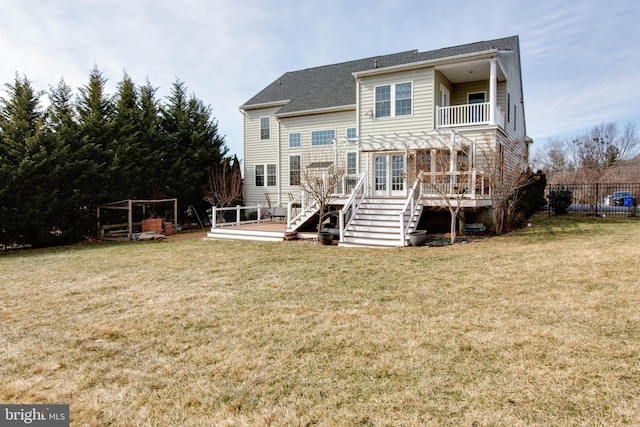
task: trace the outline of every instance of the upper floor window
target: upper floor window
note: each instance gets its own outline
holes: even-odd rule
[[[378,118],[383,117],[387,117],[391,116],[391,85],[385,86],[379,86],[375,88],[375,117]]]
[[[375,118],[412,115],[412,82],[402,83],[380,86],[375,87]]]
[[[311,131],[311,145],[315,146],[318,145],[331,145],[335,137],[335,130],[325,130],[321,131]]]
[[[301,134],[299,133],[290,133],[289,136],[289,147],[300,147],[301,145]]]
[[[403,83],[396,85],[395,110],[396,116],[405,115],[410,115],[412,112],[412,83]]]
[[[347,128],[346,131],[346,136],[348,140],[355,140],[356,138],[356,128]]]
[[[270,118],[268,117],[264,117],[260,118],[260,139],[262,140],[266,140],[270,138]]]

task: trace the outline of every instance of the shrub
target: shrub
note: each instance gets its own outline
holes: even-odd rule
[[[563,186],[562,186],[549,192],[549,203],[555,214],[558,216],[567,214],[573,199],[573,192]]]

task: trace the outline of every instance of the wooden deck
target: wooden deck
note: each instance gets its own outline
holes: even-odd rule
[[[283,221],[267,221],[269,222],[250,223],[244,224],[219,226],[210,230],[207,234],[207,238],[212,239],[237,240],[270,241],[278,241],[289,240],[297,237],[297,233],[287,233],[287,224]]]

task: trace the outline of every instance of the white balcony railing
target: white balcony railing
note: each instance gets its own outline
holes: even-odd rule
[[[490,111],[491,105],[488,101],[484,103],[457,105],[445,107],[437,107],[436,111],[437,117],[437,127],[452,127],[474,125],[486,125],[490,124]],[[495,120],[497,124],[504,128],[504,115],[500,108],[496,108]]]

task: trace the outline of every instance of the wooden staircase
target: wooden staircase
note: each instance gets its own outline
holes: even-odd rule
[[[344,239],[339,245],[349,247],[397,247],[406,245],[406,236],[404,241],[401,236],[400,214],[407,200],[399,198],[384,198],[368,197],[363,200],[350,223],[345,229]],[[411,219],[408,212],[404,217],[404,223],[409,225],[409,231],[415,230],[423,207],[419,205]]]

